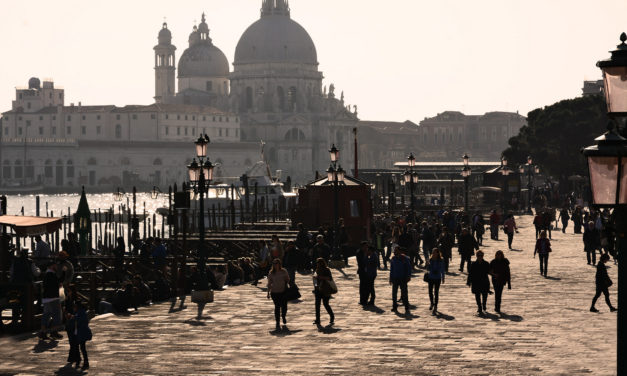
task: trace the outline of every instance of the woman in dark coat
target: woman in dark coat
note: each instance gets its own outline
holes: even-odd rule
[[[490,266],[488,262],[483,259],[484,253],[481,251],[477,251],[476,256],[476,261],[472,262],[470,267],[467,281],[467,285],[471,286],[472,292],[475,296],[479,314],[483,314],[486,309],[487,298],[490,288],[489,274]]]
[[[333,280],[331,272],[327,265],[326,260],[322,258],[317,258],[316,267],[314,278],[315,294],[315,303],[316,319],[313,324],[320,326],[320,307],[322,302],[330,318],[330,325],[334,325],[334,313],[329,304],[331,293],[325,292],[325,288],[321,288],[323,284]]]
[[[74,310],[73,314],[68,314],[68,320],[66,326],[70,347],[68,359],[68,363],[76,363],[76,368],[78,368],[81,361],[81,352],[82,354],[84,363],[82,369],[84,370],[89,368],[89,363],[86,348],[86,342],[92,339],[92,332],[88,325],[89,319],[82,302],[78,301],[74,306]]]
[[[596,265],[596,251],[600,245],[600,236],[599,232],[595,227],[594,222],[590,221],[587,225],[584,231],[583,239],[584,245],[584,251],[586,252],[587,260],[588,264]]]
[[[490,263],[489,273],[492,277],[492,282],[495,292],[495,312],[500,313],[502,294],[505,285],[507,284],[509,290],[511,287],[511,282],[510,263],[508,259],[504,257],[503,251],[499,250],[495,253],[495,258]]]
[[[595,278],[596,289],[596,293],[592,301],[592,304],[590,310],[592,312],[599,312],[595,307],[596,302],[600,295],[604,294],[606,303],[612,312],[616,311],[617,309],[613,307],[610,300],[608,288],[613,284],[607,272],[605,264],[610,258],[608,254],[603,254],[600,258],[600,262],[598,263]]]

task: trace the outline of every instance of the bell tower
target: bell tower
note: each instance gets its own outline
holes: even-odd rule
[[[155,56],[155,96],[154,98],[157,103],[168,103],[175,95],[175,55],[176,47],[171,43],[172,37],[171,33],[164,21],[162,28],[159,32],[158,37],[158,45],[154,46]]]

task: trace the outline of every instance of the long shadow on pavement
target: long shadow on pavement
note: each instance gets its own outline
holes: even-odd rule
[[[485,319],[489,319],[493,321],[510,320],[508,321],[517,322],[521,322],[523,321],[523,317],[518,315],[509,315],[504,313],[500,313],[499,315],[487,312],[484,312],[484,313],[477,316],[477,317]]]
[[[547,278],[545,279],[556,281],[561,281],[561,278],[557,277],[548,276],[544,278]]]
[[[317,329],[318,329],[318,331],[324,334],[333,334],[338,332],[342,330],[341,328],[337,328],[330,325],[324,326],[319,325]]]
[[[51,350],[57,347],[59,343],[58,341],[54,340],[48,342],[46,341],[39,340],[37,344],[33,347],[33,352],[36,353],[40,353]]]
[[[448,321],[456,320],[455,319],[455,317],[448,315],[438,311],[435,316],[438,319],[442,319]]]
[[[300,329],[295,330],[291,330],[286,326],[284,325],[280,330],[274,330],[269,332],[271,335],[279,337],[284,337],[303,331]]]
[[[385,311],[379,307],[375,305],[367,305],[369,306],[364,306],[363,309],[365,311],[373,312],[377,314],[383,314]]]
[[[79,368],[79,369],[74,368],[71,364],[67,364],[67,365],[61,367],[54,373],[55,375],[64,376],[69,376],[84,375],[88,374],[83,370]]]

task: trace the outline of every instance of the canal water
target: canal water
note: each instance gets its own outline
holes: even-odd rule
[[[146,234],[150,236],[154,233],[164,237],[161,231],[164,227],[167,238],[168,228],[167,223],[163,228],[162,223],[165,218],[156,213],[157,208],[168,208],[168,195],[160,194],[156,199],[152,199],[150,193],[137,193],[136,210],[138,216],[142,219],[145,207],[146,221],[141,220],[139,233],[142,237],[144,233],[144,223],[146,228]],[[40,208],[39,215],[45,217],[51,216],[58,217],[67,216],[69,211],[72,215],[77,209],[80,198],[80,194],[60,194],[56,195],[39,195],[40,201]],[[126,194],[121,201],[116,201],[112,193],[105,194],[88,194],[87,199],[91,213],[113,209],[116,215],[121,212],[125,212],[127,208],[133,209],[132,194]],[[7,195],[7,215],[36,216],[36,195]],[[94,223],[92,231],[94,235],[94,247],[97,240],[102,243],[106,243],[105,238],[111,243],[115,233],[124,237],[127,242],[128,227],[126,222],[117,224],[117,228],[112,225],[107,228],[104,224]]]

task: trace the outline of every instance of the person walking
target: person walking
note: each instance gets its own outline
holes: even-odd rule
[[[389,282],[392,286],[392,295],[393,305],[392,312],[397,312],[398,304],[397,295],[399,287],[401,291],[401,299],[404,305],[406,314],[408,314],[410,309],[409,305],[407,285],[411,278],[411,271],[412,269],[411,262],[407,256],[403,254],[400,247],[397,247],[394,252],[394,255],[390,261],[390,267]]]
[[[440,251],[442,257],[444,261],[445,269],[445,273],[448,273],[449,269],[449,264],[452,259],[452,249],[455,242],[455,238],[453,234],[449,231],[447,226],[443,226],[442,231],[438,239],[437,247]]]
[[[608,274],[605,264],[610,258],[608,254],[604,254],[600,256],[600,260],[597,266],[597,269],[595,277],[596,293],[592,301],[592,304],[590,310],[592,312],[600,312],[595,307],[596,302],[602,293],[605,297],[605,301],[609,308],[611,312],[617,311],[616,307],[613,307],[611,303],[608,289],[613,283]]]
[[[482,315],[486,310],[487,298],[490,288],[489,273],[490,267],[489,263],[484,260],[484,254],[481,250],[476,253],[476,261],[472,262],[469,271],[467,281],[467,286],[471,287],[471,290],[475,297],[478,308],[478,314]]]
[[[570,219],[569,211],[567,206],[565,206],[560,212],[558,219],[561,219],[562,227],[562,233],[565,233]]]
[[[584,246],[584,250],[586,253],[588,266],[589,264],[596,265],[596,251],[600,244],[600,235],[598,230],[597,230],[593,221],[589,221],[587,225],[584,230],[583,238]]]
[[[433,315],[437,315],[437,311],[440,285],[445,282],[445,264],[439,249],[437,248],[432,248],[431,257],[427,266],[428,272],[427,278],[430,304],[430,309]]]
[[[489,273],[492,277],[492,282],[495,292],[495,313],[501,313],[501,309],[502,295],[504,287],[507,283],[508,289],[511,289],[511,281],[510,262],[504,255],[503,251],[499,250],[495,253],[495,258],[490,262]]]
[[[330,297],[333,293],[331,285],[332,286],[333,277],[325,259],[323,258],[318,258],[316,262],[316,267],[314,277],[315,310],[316,318],[314,322],[317,326],[321,326],[320,319],[320,308],[322,302],[326,310],[330,318],[329,326],[334,324],[334,313],[329,304]]]
[[[540,238],[536,242],[534,253],[533,257],[535,258],[536,252],[539,256],[540,266],[540,274],[547,278],[549,253],[552,252],[550,240],[547,237],[547,230],[542,230],[540,234]]]
[[[81,361],[81,352],[82,354],[83,364],[82,369],[84,370],[89,369],[89,364],[88,355],[86,349],[86,342],[92,340],[92,332],[89,326],[89,319],[83,304],[81,301],[77,301],[74,305],[74,311],[72,314],[68,314],[68,320],[66,329],[68,336],[70,347],[67,363],[76,363],[76,368],[78,368]]]
[[[517,233],[518,231],[514,217],[512,213],[509,213],[507,218],[504,223],[504,230],[507,235],[508,239],[508,248],[512,250],[512,245],[515,231]]]
[[[494,240],[498,240],[498,228],[500,224],[501,218],[499,214],[498,215],[497,210],[492,210],[489,221],[490,221],[490,225],[491,239]]]
[[[465,263],[469,264],[468,265],[468,270],[470,270],[471,259],[474,254],[475,250],[479,250],[478,244],[475,239],[470,233],[469,229],[464,227],[458,240],[458,252],[460,253],[461,261],[459,271],[463,272]]]
[[[357,271],[360,281],[360,304],[364,306],[370,305],[374,305],[376,295],[374,285],[379,264],[378,254],[369,246],[368,242],[365,241],[360,244],[360,249],[357,254],[358,271]]]
[[[286,324],[287,302],[285,297],[285,293],[290,282],[290,278],[287,270],[283,269],[280,259],[277,258],[272,261],[272,268],[267,278],[268,288],[267,299],[272,298],[274,305],[274,312],[276,324],[276,331],[281,331],[280,319],[282,318],[284,326]]]
[[[422,246],[423,254],[425,258],[425,262],[428,264],[430,257],[430,253],[435,244],[436,238],[433,232],[429,227],[428,223],[424,220],[421,225],[422,229],[420,234],[420,238],[422,241]]]
[[[291,284],[296,285],[295,279],[296,277],[296,271],[298,267],[299,263],[299,251],[296,247],[295,242],[290,240],[286,246],[283,258],[283,262],[282,264],[287,271],[290,279]]]
[[[38,337],[42,340],[48,339],[46,331],[51,330],[51,337],[55,339],[59,339],[63,337],[58,332],[58,330],[61,325],[61,305],[59,291],[62,285],[57,276],[57,264],[53,262],[50,262],[43,279],[42,301],[43,305],[43,309],[41,325],[41,330]]]

